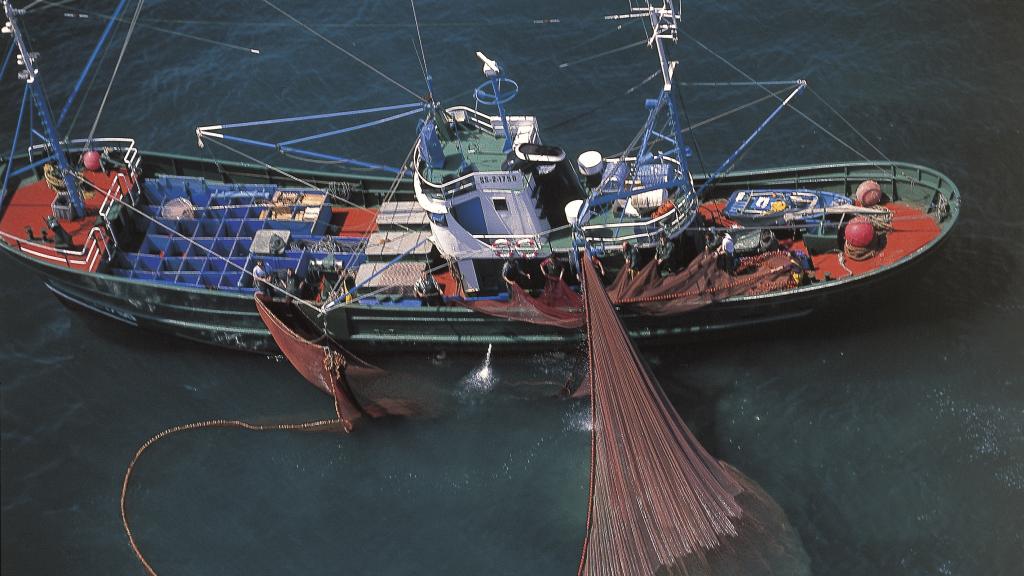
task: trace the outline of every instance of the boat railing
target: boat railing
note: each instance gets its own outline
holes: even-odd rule
[[[418,145],[414,150],[413,166],[417,167],[417,178],[422,186],[422,193],[434,201],[446,201],[457,194],[474,189],[474,176],[491,172],[474,172],[460,176],[449,181],[440,183],[435,183],[419,170],[421,156]],[[467,122],[476,126],[481,129],[496,133],[499,129],[504,130],[500,118],[487,115],[466,106],[455,106],[445,109],[446,114],[455,122],[460,123]],[[514,139],[518,142],[538,143],[539,139],[535,118],[525,116],[523,117],[509,117],[510,129],[515,131]],[[521,133],[526,138],[520,138]]]
[[[21,238],[0,230],[0,235],[8,244],[16,247],[21,251],[52,263],[63,264],[67,267],[95,271],[101,257],[105,256],[107,261],[112,261],[119,243],[108,219],[108,214],[115,203],[134,205],[138,201],[139,189],[136,173],[131,167],[138,166],[138,153],[134,148],[134,141],[127,140],[130,144],[130,150],[126,150],[125,161],[129,173],[117,172],[106,191],[102,192],[105,197],[98,210],[102,223],[92,227],[86,235],[86,241],[81,250],[60,249],[55,246]]]
[[[80,139],[70,140],[62,143],[66,152],[83,152],[89,149],[108,148],[123,151],[122,162],[131,172],[133,180],[137,180],[141,158],[133,138],[95,138],[93,139]],[[47,142],[28,147],[29,162],[34,164],[37,156],[45,157],[49,155],[50,146]]]
[[[472,189],[474,186],[473,176],[480,173],[471,173],[441,184],[436,184],[432,182],[424,175],[417,170],[416,181],[420,184],[422,193],[431,199],[437,201],[445,201],[462,192]],[[413,159],[413,166],[420,166],[420,157],[419,148],[417,145]]]
[[[506,258],[515,254],[525,257],[532,257],[541,252],[543,247],[547,246],[548,252],[552,250],[549,239],[550,230],[536,234],[495,234],[473,235],[473,238],[489,246],[494,252],[496,258]]]
[[[468,122],[481,129],[489,130],[493,130],[494,121],[494,117],[482,113],[472,108],[460,105],[447,108],[445,111],[448,117],[453,121],[457,123]]]
[[[673,207],[658,217],[643,219],[631,219],[612,223],[585,225],[581,227],[588,242],[601,243],[620,243],[626,241],[638,241],[643,240],[653,243],[662,231],[672,231],[682,225],[688,225],[696,213],[698,202],[696,194],[681,192],[673,199]],[[642,231],[627,235],[614,235],[609,237],[589,234],[597,230],[617,230],[626,228],[641,229]],[[623,161],[632,163],[636,161],[636,157],[623,157]],[[663,159],[673,164],[679,164],[673,159],[668,157]],[[629,197],[621,199],[628,202]]]
[[[81,250],[60,249],[54,246],[20,238],[14,235],[0,230],[0,238],[17,249],[36,258],[72,269],[83,269],[91,272],[96,270],[102,257],[106,257],[107,261],[112,261],[114,253],[109,246],[113,237],[108,231],[106,226],[94,226],[88,231],[86,243]]]

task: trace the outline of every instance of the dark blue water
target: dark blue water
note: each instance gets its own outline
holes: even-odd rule
[[[818,574],[1020,574],[1024,569],[1024,256],[1024,134],[1024,4],[938,0],[817,2],[686,3],[684,30],[760,80],[807,78],[813,88],[889,157],[936,167],[955,179],[965,198],[961,223],[941,251],[875,292],[873,304],[854,309],[839,303],[809,320],[698,343],[665,341],[644,351],[668,393],[707,447],[761,484],[784,507]],[[365,426],[352,436],[202,432],[160,443],[141,462],[129,502],[135,531],[153,565],[164,574],[344,572],[358,574],[456,573],[569,574],[575,570],[584,529],[589,439],[586,407],[551,398],[565,378],[574,353],[519,356],[497,349],[486,372],[484,357],[398,352],[374,359],[389,368],[391,385],[429,406],[429,417]],[[139,444],[163,428],[197,419],[306,420],[331,414],[326,400],[281,361],[215,350],[134,330],[61,306],[28,271],[6,260],[0,262],[0,402],[2,410],[2,573],[141,573],[120,526],[118,499],[123,469]],[[143,23],[262,50],[261,56],[142,28],[137,29],[97,134],[135,137],[143,148],[197,154],[193,128],[202,125],[411,101],[408,96],[256,2],[179,2],[147,2]],[[643,118],[642,100],[655,86],[625,98],[623,93],[656,70],[654,55],[640,48],[562,69],[557,65],[635,41],[641,33],[631,25],[617,31],[600,16],[623,11],[622,2],[525,1],[512,3],[432,2],[417,2],[436,93],[448,103],[463,102],[480,77],[474,50],[502,59],[523,88],[512,110],[538,115],[546,142],[564,144],[572,155],[591,148],[613,153],[629,141]],[[422,86],[413,54],[412,16],[405,2],[282,2],[281,6],[418,92]],[[101,26],[95,19],[64,19],[59,9],[37,11],[26,19],[55,103],[65,95]],[[743,161],[745,167],[850,159],[857,156],[794,114],[786,112]],[[411,143],[411,125],[326,143],[324,150],[398,163]],[[762,105],[695,132],[706,163],[720,160],[770,111]],[[684,91],[691,121],[697,122],[761,96],[757,89],[691,88]],[[675,50],[687,81],[736,81],[743,77],[686,39]],[[796,105],[870,157],[878,156],[810,93]],[[119,47],[112,49],[74,127],[74,135],[87,134]],[[0,128],[8,142],[20,86],[8,76],[0,89],[6,112]],[[114,1],[72,3],[85,10],[110,11]]]

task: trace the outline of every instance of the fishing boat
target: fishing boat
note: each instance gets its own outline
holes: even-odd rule
[[[678,41],[679,12],[670,0],[615,17],[645,19],[660,65],[661,90],[645,102],[647,121],[622,153],[609,155],[582,146],[572,151],[542,141],[539,118],[509,112],[519,87],[502,64],[480,52],[483,80],[469,105],[443,106],[432,97],[364,109],[196,128],[199,145],[239,151],[241,160],[181,156],[146,150],[128,138],[60,139],[58,130],[95,57],[95,51],[60,115],[52,113],[36,60],[19,31],[19,12],[6,0],[4,34],[13,38],[3,71],[14,53],[25,86],[10,156],[4,160],[0,207],[0,252],[35,271],[58,299],[126,323],[206,343],[255,352],[277,352],[277,347],[257,309],[254,295],[289,304],[327,335],[351,349],[478,346],[559,347],[579,343],[576,267],[584,250],[602,264],[622,320],[632,336],[639,339],[702,333],[806,316],[838,294],[886,276],[935,249],[950,232],[959,216],[960,194],[950,179],[933,169],[905,163],[866,160],[738,171],[736,160],[807,85],[797,80],[762,124],[714,172],[694,174],[677,99],[676,63],[668,59],[668,45]],[[390,122],[419,122],[409,157],[392,166],[310,150],[309,142]],[[349,119],[353,126],[272,143],[239,133],[264,125]],[[246,147],[350,167],[350,173],[273,167],[244,152]],[[21,133],[28,134],[29,145],[19,149]],[[857,190],[874,192],[866,203]]]

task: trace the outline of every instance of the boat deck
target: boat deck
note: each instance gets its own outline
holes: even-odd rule
[[[817,278],[822,279],[826,273],[834,279],[865,274],[896,263],[924,247],[942,232],[932,216],[913,206],[902,202],[892,202],[885,205],[893,214],[892,224],[893,230],[887,233],[884,245],[875,256],[861,261],[845,258],[840,260],[841,248],[838,243],[834,251],[812,255],[802,240],[793,241],[785,240],[781,241],[782,246],[792,251],[803,251],[811,256]],[[723,200],[702,205],[700,209],[705,218],[717,226],[727,227],[735,224],[722,214],[726,202]]]
[[[345,237],[367,237],[377,231],[377,210],[370,208],[332,207],[330,225],[336,228],[335,235]]]
[[[108,254],[108,237],[102,224],[98,225],[96,217],[133,186],[127,171],[112,170],[108,172],[83,172],[81,176],[93,186],[83,186],[82,196],[85,207],[85,216],[75,219],[59,219],[60,226],[71,236],[72,248],[56,248],[45,219],[53,214],[52,204],[57,195],[43,179],[31,182],[21,187],[14,192],[0,218],[0,239],[23,252],[46,262],[71,268],[94,271],[100,266],[103,254]],[[40,234],[45,229],[49,236],[48,241],[43,241]],[[35,240],[29,238],[28,227],[32,229]]]
[[[23,186],[14,192],[6,209],[0,217],[0,231],[6,235],[27,241],[26,227],[31,226],[37,238],[41,229],[46,229],[45,218],[53,214],[51,205],[57,195],[43,179]],[[71,235],[76,246],[83,246],[90,230],[94,225],[98,212],[107,197],[91,189],[82,190],[87,214],[82,218],[71,220],[60,220],[61,226]],[[96,187],[105,191],[109,190],[114,179],[119,172],[113,171],[106,173],[85,171],[82,175]]]
[[[430,181],[440,185],[446,178],[456,178],[460,176],[459,170],[464,158],[467,163],[475,166],[476,171],[500,171],[501,167],[507,156],[503,151],[505,137],[489,133],[481,129],[467,125],[460,125],[458,132],[458,138],[453,141],[442,143],[445,156],[445,165],[441,168],[429,169],[427,173]]]

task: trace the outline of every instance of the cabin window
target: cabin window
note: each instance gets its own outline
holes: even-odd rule
[[[496,211],[509,211],[508,203],[506,198],[500,198],[496,197],[492,198],[493,204]]]

